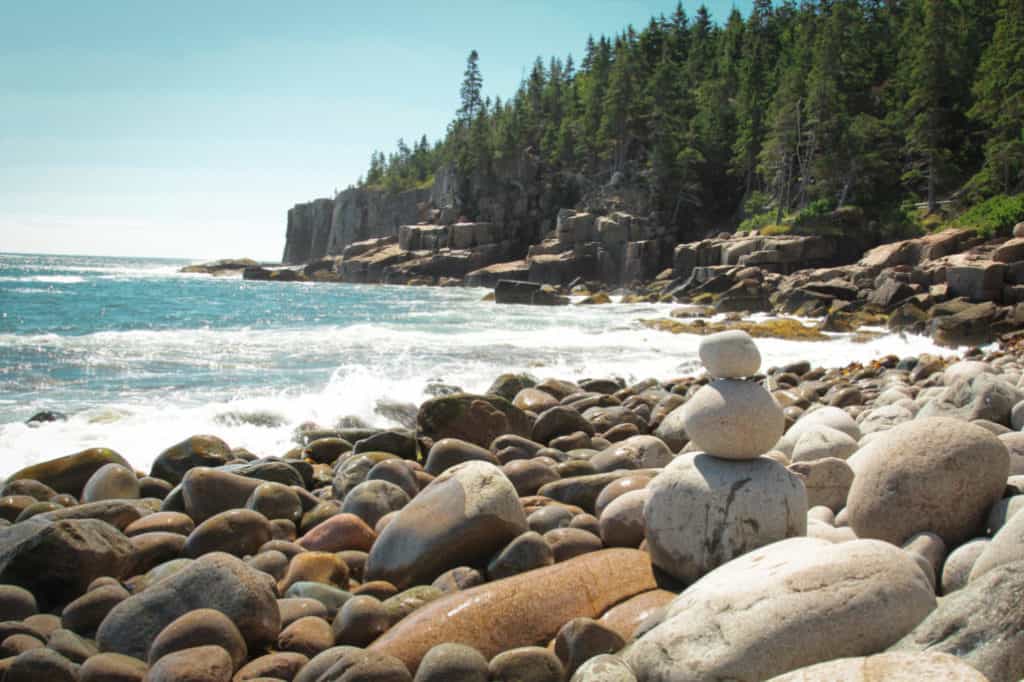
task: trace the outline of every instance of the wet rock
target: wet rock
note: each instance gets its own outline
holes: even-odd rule
[[[281,627],[272,578],[250,568],[240,560],[225,553],[213,553],[201,557],[117,605],[104,620],[97,633],[97,643],[101,651],[120,653],[144,659],[154,639],[170,623],[192,610],[204,608],[216,609],[233,621],[252,651],[276,642]]]
[[[113,462],[130,469],[130,465],[121,455],[107,448],[91,448],[74,454],[38,463],[15,472],[8,477],[8,482],[23,479],[29,479],[37,481],[51,488],[57,492],[79,496],[88,479],[100,468]]]
[[[150,475],[174,484],[181,483],[186,472],[195,467],[217,467],[226,463],[231,457],[230,447],[218,437],[207,435],[197,435],[189,438],[165,450],[154,460]]]
[[[776,541],[806,533],[807,495],[800,478],[775,461],[760,457],[749,461],[726,461],[704,454],[679,456],[648,484],[649,497],[644,508],[647,544],[654,564],[684,582],[692,582],[709,571],[749,551]]]
[[[502,466],[502,470],[512,483],[519,496],[526,496],[535,494],[543,485],[557,480],[559,476],[552,467],[541,461],[530,459],[518,459],[509,462]]]
[[[371,579],[387,579],[400,588],[415,584],[428,583],[449,568],[486,559],[513,538],[526,530],[526,521],[514,487],[495,465],[474,461],[447,470],[410,502],[384,530],[371,549],[366,568],[366,578]]]
[[[293,584],[297,582],[317,582],[330,585],[343,586],[348,586],[349,573],[348,566],[335,553],[309,551],[297,555],[290,561],[286,575],[282,578],[278,586],[278,591],[283,594]]]
[[[188,537],[183,549],[184,556],[194,558],[212,552],[226,552],[240,557],[255,554],[262,545],[271,540],[272,535],[269,522],[262,514],[248,509],[233,509],[215,515],[199,524]]]
[[[375,526],[380,519],[388,513],[400,510],[409,503],[409,495],[398,486],[383,480],[367,480],[354,487],[346,496],[342,506],[342,512],[354,514],[359,517],[370,526]]]
[[[100,468],[88,479],[82,491],[81,502],[85,503],[103,500],[138,498],[140,494],[140,486],[137,478],[132,470],[119,464],[110,463]]]
[[[294,679],[298,673],[310,660],[307,656],[298,653],[288,652],[275,652],[254,659],[242,667],[235,675],[232,682],[243,682],[265,678],[269,679],[290,680]]]
[[[498,396],[483,396],[461,393],[428,400],[421,405],[417,418],[417,432],[420,439],[429,443],[426,449],[442,438],[457,438],[487,448],[494,439],[507,433],[529,438],[532,424],[526,413]]]
[[[513,405],[523,410],[539,414],[559,404],[559,400],[546,391],[533,388],[525,388],[517,393],[512,399]]]
[[[187,536],[194,530],[195,524],[188,515],[178,512],[157,512],[143,517],[129,524],[124,531],[125,535],[130,537],[144,533],[155,532],[168,532]]]
[[[260,485],[262,481],[226,471],[202,467],[197,467],[190,470],[185,474],[180,487],[183,503],[183,510],[168,509],[167,501],[171,496],[166,499],[163,507],[164,511],[183,511],[198,524],[222,512],[243,508],[254,490]]]
[[[357,550],[368,551],[373,545],[376,539],[376,535],[363,519],[353,514],[347,513],[339,513],[318,524],[297,540],[297,544],[302,548],[313,551],[339,552],[345,550]]]
[[[298,494],[287,486],[274,482],[264,482],[255,488],[246,502],[245,507],[261,514],[269,520],[286,519],[296,523],[300,520],[303,512],[303,506]]]
[[[1002,496],[1009,465],[1005,446],[994,436],[982,428],[949,418],[920,418],[890,430],[870,442],[849,461],[856,475],[849,493],[847,510],[850,525],[858,537],[882,539],[900,545],[915,532],[934,531],[950,546],[956,546],[977,534],[990,506]]]
[[[580,528],[568,527],[549,531],[542,536],[551,548],[555,562],[561,562],[588,553],[600,550],[603,546],[601,539],[597,534]]]
[[[451,569],[440,575],[431,585],[444,593],[450,593],[472,588],[485,582],[484,577],[479,571],[470,567],[463,566]]]
[[[485,448],[468,442],[453,438],[445,438],[434,443],[429,452],[424,468],[429,474],[436,476],[455,465],[468,461],[484,461],[496,465],[500,464],[495,456]]]

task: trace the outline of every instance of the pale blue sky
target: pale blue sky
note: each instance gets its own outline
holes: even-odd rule
[[[403,2],[178,1],[171,3],[112,0],[0,0],[0,251],[211,258],[241,256],[277,260],[283,250],[286,212],[293,204],[329,194],[357,180],[374,148],[391,152],[398,137],[438,139],[458,104],[458,90],[468,51],[478,49],[486,94],[508,97],[536,56],[580,56],[588,34],[614,34],[630,23],[640,29],[653,14],[671,14],[676,1],[447,2],[443,4]],[[734,5],[746,14],[751,0],[711,0],[705,4],[720,23]],[[691,17],[699,2],[683,2]]]

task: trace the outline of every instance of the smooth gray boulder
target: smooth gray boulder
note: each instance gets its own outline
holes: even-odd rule
[[[973,582],[996,567],[1024,559],[1024,514],[1018,513],[1009,518],[994,536],[974,563],[969,578],[969,582]]]
[[[1024,618],[1024,562],[1018,561],[997,566],[963,588],[945,597],[934,611],[916,627],[890,649],[896,651],[927,651],[953,654],[994,681],[1015,681],[1024,677]]]
[[[958,378],[951,383],[936,397],[922,407],[918,414],[919,418],[939,416],[956,417],[966,420],[985,419],[1008,427],[1013,406],[1024,400],[1024,393],[1015,387],[992,374],[982,373],[969,379],[964,377]]]
[[[783,410],[768,391],[758,383],[731,379],[718,379],[702,387],[681,407],[683,427],[695,448],[714,456],[734,460],[749,460],[769,451],[782,435],[786,424]]]
[[[881,539],[900,545],[916,532],[931,531],[940,536],[949,547],[955,547],[979,533],[990,507],[1001,498],[1006,482],[1009,464],[1006,448],[999,439],[983,428],[953,418],[938,417],[919,419],[898,426],[874,439],[848,461],[856,474],[848,496],[847,511],[850,526],[859,537]]]
[[[792,463],[815,461],[830,458],[845,460],[858,449],[858,442],[846,433],[823,424],[807,430],[798,437],[792,451],[791,458]]]
[[[856,441],[859,441],[862,435],[860,428],[854,419],[846,412],[840,408],[831,406],[825,406],[804,414],[793,424],[772,448],[781,451],[788,456],[792,456],[795,445],[803,434],[820,426],[826,426],[845,433]]]
[[[648,498],[643,510],[647,543],[654,564],[680,580],[692,582],[708,572],[742,554],[776,541],[806,534],[807,514],[807,495],[800,478],[775,461],[761,457],[746,461],[727,461],[702,453],[679,456],[647,485]]]
[[[814,665],[772,678],[769,682],[914,682],[921,680],[942,680],[946,682],[988,682],[988,678],[956,657],[948,654],[936,653],[889,652],[863,657],[843,658]]]
[[[741,378],[756,375],[761,365],[761,356],[753,339],[747,332],[740,330],[731,330],[708,335],[702,338],[698,348],[698,354],[703,365],[710,375],[716,378]]]
[[[705,680],[760,680],[835,658],[869,655],[884,650],[914,628],[935,608],[936,600],[931,585],[915,561],[898,547],[875,540],[858,540],[837,544],[810,538],[791,538],[750,552],[713,571],[687,589],[667,606],[663,618],[619,654],[643,682],[701,682]]]

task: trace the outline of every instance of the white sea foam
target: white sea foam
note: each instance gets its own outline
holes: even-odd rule
[[[0,282],[15,282],[38,283],[63,284],[70,284],[81,283],[85,281],[85,277],[74,275],[31,275],[29,276],[0,276]]]
[[[438,381],[475,392],[484,391],[500,372],[526,370],[539,378],[556,377],[578,380],[585,377],[619,376],[631,382],[652,376],[664,379],[699,371],[695,353],[701,337],[663,333],[638,326],[636,310],[625,315],[623,305],[582,312],[593,324],[573,327],[553,324],[543,311],[528,309],[497,313],[461,331],[441,323],[428,329],[381,324],[295,329],[258,329],[103,332],[75,337],[46,334],[28,336],[0,335],[0,345],[44,347],[81,356],[89,366],[121,366],[137,381],[153,363],[187,362],[191,372],[259,371],[277,364],[301,366],[309,381],[280,388],[214,389],[207,385],[124,394],[122,399],[74,413],[69,420],[32,428],[16,422],[0,426],[0,476],[27,464],[94,446],[113,447],[141,469],[147,469],[160,450],[195,433],[212,433],[258,454],[282,454],[290,448],[294,427],[309,421],[331,426],[341,417],[355,415],[376,426],[394,425],[374,409],[382,399],[418,404],[427,398],[427,384]],[[757,340],[766,365],[779,365],[805,359],[825,367],[865,362],[890,354],[948,353],[923,337],[889,335],[866,342],[856,342],[848,335],[837,335],[828,342],[797,342],[773,339]],[[61,405],[41,401],[34,409],[61,409]]]

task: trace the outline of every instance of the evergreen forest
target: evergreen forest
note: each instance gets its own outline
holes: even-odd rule
[[[969,224],[986,233],[1005,231],[1024,216],[1024,0],[755,0],[748,17],[735,10],[721,23],[713,22],[705,6],[688,13],[682,4],[639,29],[629,26],[616,36],[590,37],[580,56],[537,58],[517,90],[506,99],[483,97],[485,55],[470,52],[459,91],[460,103],[443,139],[432,143],[424,136],[410,146],[402,139],[392,153],[375,152],[359,185],[398,191],[429,184],[436,169],[447,163],[462,175],[494,174],[504,161],[528,152],[538,161],[548,182],[624,183],[641,188],[658,219],[686,234],[734,228],[785,231],[813,224],[815,216],[855,210],[862,224],[881,225],[890,232],[936,228],[949,223]]]

